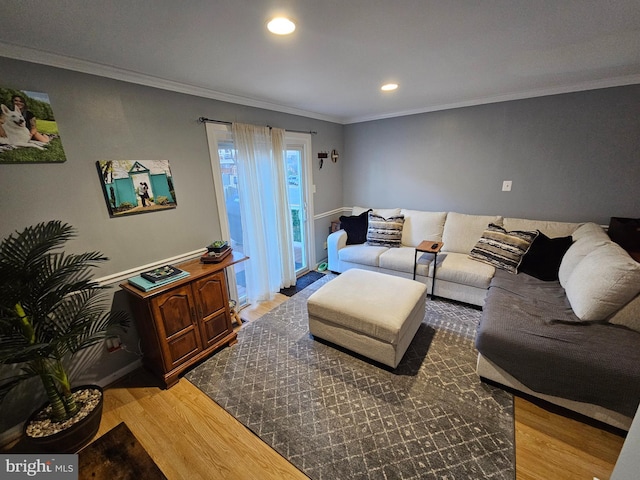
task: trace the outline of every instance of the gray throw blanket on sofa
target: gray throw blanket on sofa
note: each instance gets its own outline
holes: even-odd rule
[[[640,400],[640,333],[623,327],[607,323],[582,323],[573,313],[560,282],[544,282],[523,273],[515,275],[498,270],[491,283],[476,337],[476,347],[481,354],[534,391],[567,399],[599,405],[630,417],[634,416]]]

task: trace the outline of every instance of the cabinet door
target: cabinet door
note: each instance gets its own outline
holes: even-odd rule
[[[221,271],[194,282],[193,287],[195,297],[198,310],[198,316],[203,343],[205,348],[214,344],[232,330],[232,328],[228,306],[228,296],[225,276],[223,271]]]
[[[202,350],[202,344],[195,316],[195,304],[193,300],[190,285],[185,285],[162,294],[155,298],[152,303],[153,314],[156,320],[166,370],[168,371],[183,363]]]

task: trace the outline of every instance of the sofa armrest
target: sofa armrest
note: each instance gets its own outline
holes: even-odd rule
[[[339,272],[339,262],[338,253],[340,249],[345,247],[347,239],[347,234],[345,230],[339,230],[330,234],[327,239],[328,267],[329,270]]]

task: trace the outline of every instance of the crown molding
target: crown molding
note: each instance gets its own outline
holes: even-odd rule
[[[343,124],[343,119],[260,100],[236,95],[228,94],[201,87],[190,85],[132,71],[39,50],[21,46],[0,42],[0,56],[23,61],[109,78],[122,81],[205,98],[290,114],[329,122]]]
[[[632,75],[566,85],[555,87],[517,92],[501,95],[484,97],[458,102],[427,106],[413,109],[391,112],[385,114],[357,116],[346,118],[327,115],[251,98],[219,92],[214,90],[173,81],[110,66],[21,46],[0,42],[0,56],[113,79],[185,94],[284,113],[345,125],[459,108],[531,98],[598,89],[640,84],[640,75]]]
[[[495,103],[561,94],[615,87],[638,84],[640,84],[640,75],[630,75],[621,77],[585,82],[549,88],[516,92],[508,94],[495,96],[483,97],[466,101],[438,105],[415,109],[401,111],[380,115],[360,116],[348,118],[343,120],[342,124],[350,124],[405,116],[438,111]]]

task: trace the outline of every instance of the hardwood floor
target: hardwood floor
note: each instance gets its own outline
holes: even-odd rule
[[[609,479],[625,438],[619,434],[595,427],[550,411],[519,397],[515,397],[514,407],[516,458],[516,479],[521,480],[591,480],[595,478],[602,480]]]
[[[124,421],[169,479],[303,479],[308,478],[184,378],[168,390],[161,389],[158,382],[144,370],[139,370],[106,390],[103,418],[98,437]],[[515,402],[516,480],[548,480],[609,479],[624,439],[620,436],[547,411],[517,396]]]
[[[279,293],[275,295],[274,300],[267,302],[261,302],[255,305],[251,305],[245,308],[240,311],[240,316],[243,321],[249,322],[255,320],[259,318],[268,312],[282,303],[284,303],[289,297]]]
[[[143,370],[139,370],[105,391],[104,413],[98,436],[124,421],[168,479],[202,480],[219,479],[304,479],[308,478],[189,382],[182,378],[174,387],[164,391],[150,374]]]
[[[169,479],[303,479],[308,478],[184,378],[177,385],[167,390],[160,389],[160,383],[144,370],[139,370],[106,389],[103,419],[97,436],[101,436],[123,420]],[[515,406],[516,480],[604,480],[609,479],[624,440],[621,436],[551,412],[517,396]],[[244,321],[252,321],[289,298],[280,294],[275,300],[242,310],[240,314]]]

